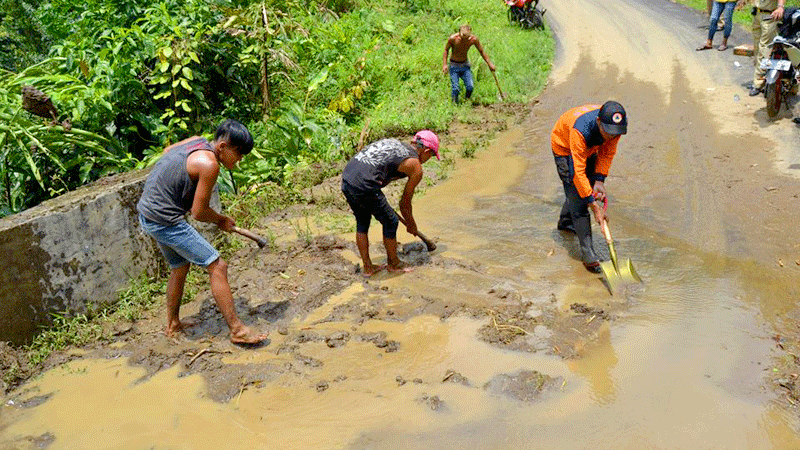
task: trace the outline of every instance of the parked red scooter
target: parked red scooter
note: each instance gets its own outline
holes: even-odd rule
[[[524,29],[537,28],[541,29],[544,28],[543,14],[547,11],[538,9],[538,4],[539,0],[504,0],[505,4],[509,7],[508,12],[508,17],[509,23],[513,25],[518,24]]]

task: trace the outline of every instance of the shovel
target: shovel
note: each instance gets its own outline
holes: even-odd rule
[[[505,100],[505,97],[502,91],[497,77],[494,71],[491,71],[497,86],[500,100],[503,101]]]
[[[422,240],[425,245],[428,252],[433,252],[437,248],[435,243],[428,238],[421,232],[417,229],[417,236]],[[402,216],[396,212],[395,213],[402,224],[407,225],[406,222]]]
[[[635,270],[630,259],[626,258],[620,261],[617,257],[612,237],[606,220],[602,220],[601,229],[604,237],[608,245],[611,261],[601,261],[600,265],[602,272],[606,279],[609,290],[611,294],[625,286],[631,284],[642,283],[641,279]],[[607,210],[607,199],[604,199],[604,210]]]

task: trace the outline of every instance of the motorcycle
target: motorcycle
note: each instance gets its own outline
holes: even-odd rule
[[[540,29],[544,28],[544,21],[543,17],[546,10],[540,10],[538,7],[539,0],[504,0],[504,2],[509,8],[507,14],[510,25],[518,24],[524,29],[536,28]]]
[[[780,29],[780,33],[775,37],[770,45],[772,49],[769,59],[762,60],[760,67],[766,71],[765,78],[764,93],[766,100],[766,107],[767,113],[770,118],[776,117],[783,103],[786,103],[790,95],[796,95],[798,91],[798,86],[800,74],[800,9],[792,8],[784,11],[783,23]]]

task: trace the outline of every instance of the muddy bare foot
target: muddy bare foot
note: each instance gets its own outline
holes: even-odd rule
[[[196,325],[197,325],[197,321],[191,320],[181,320],[174,324],[168,324],[165,333],[168,337],[177,337],[177,335]]]
[[[253,332],[247,327],[242,327],[241,329],[235,332],[232,331],[230,335],[230,341],[235,344],[245,346],[255,346],[260,344],[267,340],[269,334],[263,333],[257,333]]]
[[[369,266],[365,266],[363,271],[362,272],[362,276],[366,278],[368,278],[375,274],[376,273],[388,267],[385,265],[371,265]]]
[[[391,264],[387,265],[387,270],[391,273],[405,273],[412,272],[414,269],[405,263],[401,262],[395,264]]]

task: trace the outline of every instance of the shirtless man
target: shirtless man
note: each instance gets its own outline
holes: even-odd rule
[[[474,45],[487,64],[490,70],[494,72],[496,68],[489,59],[484,50],[478,38],[473,34],[470,26],[465,24],[461,26],[459,32],[452,35],[448,38],[444,51],[442,71],[446,74],[449,72],[451,83],[451,91],[453,102],[457,104],[459,96],[459,78],[463,79],[465,87],[465,98],[470,99],[474,86],[472,75],[468,58],[468,50]],[[448,53],[450,53],[449,62],[449,69],[448,66]]]
[[[218,251],[200,235],[194,227],[187,223],[185,216],[189,211],[196,220],[215,224],[223,230],[230,232],[235,228],[235,221],[228,216],[217,213],[210,207],[209,203],[221,166],[231,169],[253,148],[253,137],[242,123],[228,119],[217,128],[214,140],[210,142],[201,136],[194,136],[167,147],[146,180],[137,208],[142,229],[156,240],[171,269],[166,291],[167,315],[167,335],[172,336],[184,330],[190,324],[180,321],[179,312],[187,275],[192,264],[203,267],[209,275],[212,294],[230,330],[229,340],[235,344],[248,345],[257,344],[267,339],[267,335],[251,331],[238,317],[227,276],[227,264],[220,256]]]

